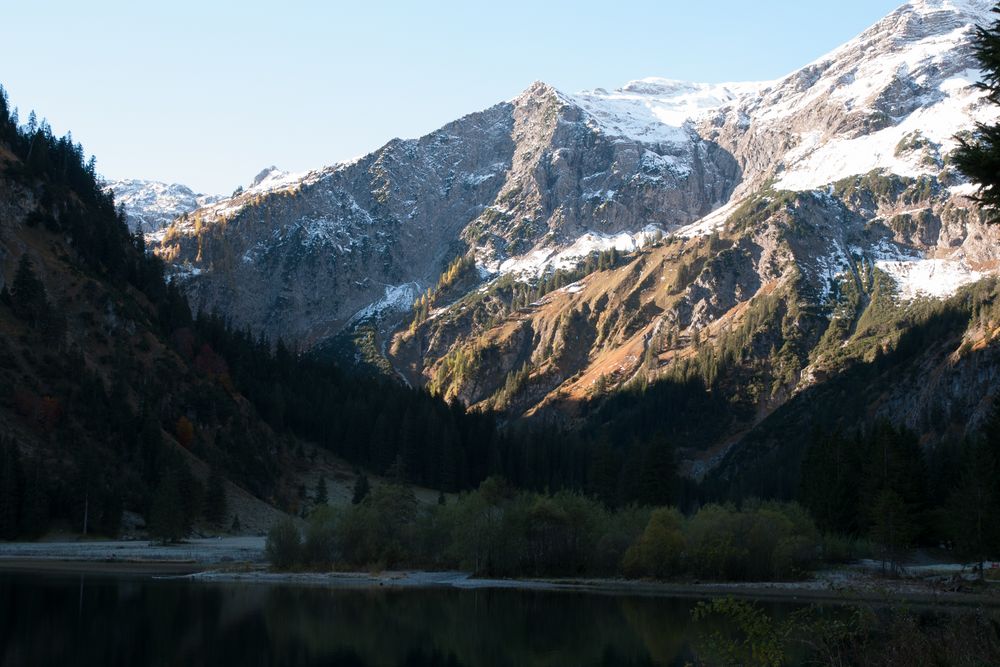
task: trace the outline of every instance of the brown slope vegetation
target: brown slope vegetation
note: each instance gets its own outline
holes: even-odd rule
[[[408,370],[411,380],[472,405],[505,410],[509,416],[555,415],[574,424],[593,412],[604,396],[617,390],[635,391],[658,382],[699,378],[710,392],[723,399],[731,408],[717,418],[729,426],[698,444],[680,443],[696,472],[716,464],[725,452],[777,409],[802,392],[892,350],[936,302],[931,300],[903,301],[890,277],[875,267],[876,256],[857,249],[874,247],[933,248],[938,257],[946,257],[945,245],[979,266],[990,267],[998,233],[985,227],[978,212],[963,200],[942,196],[937,181],[870,175],[836,184],[829,193],[794,193],[766,191],[737,208],[723,228],[711,236],[689,239],[669,238],[626,258],[615,268],[591,273],[524,306],[513,308],[505,291],[510,279],[502,279],[440,310],[396,336],[389,350],[393,363]],[[955,352],[948,348],[913,373],[933,379],[933,366]],[[831,270],[831,250],[845,249],[835,278]],[[963,430],[982,416],[977,409],[962,412]],[[892,415],[910,415],[917,407],[897,404]],[[971,339],[967,346],[993,347],[982,335]],[[951,386],[952,395],[978,391],[970,387]]]
[[[788,221],[781,215],[744,236],[737,230],[687,240],[671,238],[646,248],[610,270],[595,271],[575,283],[552,292],[525,307],[504,312],[497,304],[503,297],[490,294],[489,288],[444,310],[397,337],[389,351],[398,363],[421,358],[421,365],[407,368],[446,396],[508,410],[512,414],[529,414],[557,405],[568,408],[632,381],[651,381],[697,358],[700,349],[708,349],[727,331],[739,325],[754,297],[767,297],[781,285],[790,286],[800,274],[794,262],[794,242],[788,239]],[[520,377],[516,390],[508,381],[513,373]],[[494,313],[490,318],[478,316],[485,308]]]
[[[693,265],[703,265],[710,248],[725,242],[715,237],[690,241],[672,240],[647,249],[610,270],[596,271],[525,306],[511,309],[504,295],[489,288],[459,301],[396,337],[390,349],[393,360],[413,374],[417,381],[428,382],[445,395],[473,404],[496,399],[510,373],[529,368],[525,387],[530,386],[537,402],[569,380],[584,396],[589,393],[580,380],[595,373],[631,378],[643,357],[654,320],[682,299],[678,281],[690,280],[691,269],[678,261],[682,255]],[[497,407],[510,408],[502,401],[492,400]],[[458,363],[467,355],[471,364]],[[512,398],[509,386],[506,399]]]

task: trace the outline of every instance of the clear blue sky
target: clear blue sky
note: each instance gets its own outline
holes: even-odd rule
[[[23,0],[3,7],[5,26],[0,44],[0,80],[25,118],[32,107],[49,120],[57,134],[70,130],[98,160],[99,171],[109,178],[132,177],[181,182],[205,192],[228,192],[271,163],[288,170],[306,170],[364,154],[394,137],[417,137],[455,118],[513,97],[536,79],[570,92],[593,87],[614,88],[632,79],[654,76],[709,82],[778,78],[843,43],[898,6],[903,0],[742,0],[605,2],[551,0],[358,2],[236,2],[176,0],[116,2]]]

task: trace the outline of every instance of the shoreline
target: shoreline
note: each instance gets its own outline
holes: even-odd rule
[[[980,593],[936,591],[907,581],[882,581],[880,586],[830,586],[829,582],[815,579],[795,582],[668,582],[607,578],[478,578],[464,572],[396,571],[377,574],[357,572],[270,572],[265,570],[256,572],[209,571],[188,575],[191,580],[208,582],[277,585],[283,584],[345,588],[394,589],[447,588],[462,590],[510,590],[579,593],[600,595],[700,599],[727,597],[756,600],[849,605],[864,603],[887,605],[903,603],[925,607],[1000,607],[1000,596]]]
[[[508,590],[575,593],[598,595],[698,599],[729,597],[762,601],[844,605],[871,604],[887,606],[905,604],[928,608],[1000,607],[1000,594],[933,590],[922,582],[903,580],[861,580],[838,583],[820,578],[795,582],[663,582],[608,578],[477,578],[466,572],[406,570],[377,573],[357,572],[270,572],[263,564],[251,562],[202,562],[173,559],[86,559],[31,557],[20,558],[0,556],[0,573],[101,575],[106,576],[124,575],[179,579],[208,584],[288,585],[361,590],[453,589],[458,590]]]
[[[186,560],[116,560],[91,560],[18,558],[0,558],[0,574],[9,573],[44,574],[116,575],[161,576],[189,576],[205,570],[205,565]]]

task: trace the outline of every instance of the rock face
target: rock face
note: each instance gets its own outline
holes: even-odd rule
[[[359,160],[298,176],[273,178],[268,171],[248,190],[192,212],[157,236],[154,250],[168,261],[198,308],[219,310],[234,321],[310,348],[368,319],[381,319],[380,351],[405,379],[466,402],[519,415],[547,411],[570,415],[587,400],[627,383],[699,375],[742,406],[746,429],[812,387],[895,346],[923,297],[944,298],[998,270],[1000,238],[967,197],[973,191],[948,164],[955,135],[996,114],[972,85],[979,76],[968,44],[975,24],[989,21],[992,3],[979,0],[914,0],[837,50],[776,82],[706,85],[652,78],[635,81],[614,92],[598,90],[569,95],[537,82],[515,99],[464,117],[418,140],[396,140]],[[473,260],[479,274],[456,282],[442,275],[451,259]],[[407,327],[398,326],[414,300],[430,288],[424,307]],[[982,409],[956,395],[965,418]],[[961,382],[935,384],[960,394]],[[617,252],[596,262],[594,252],[613,250]]]
[[[196,212],[169,228],[159,241],[158,252],[181,267],[191,297],[197,306],[222,310],[236,321],[300,343],[317,342],[338,332],[357,315],[395,305],[408,309],[420,288],[436,279],[442,265],[460,250],[459,234],[497,197],[513,153],[511,104],[503,104],[461,119],[420,140],[396,140],[354,163],[330,167],[264,192],[254,188]]]
[[[585,233],[615,234],[655,224],[667,228],[693,222],[726,201],[741,177],[737,163],[725,150],[701,139],[688,121],[650,138],[609,137],[598,117],[585,110],[584,102],[537,83],[513,101],[465,117],[419,140],[395,141],[355,162],[321,170],[265,193],[250,190],[196,211],[159,236],[157,252],[175,265],[197,306],[220,309],[237,321],[307,344],[322,341],[370,310],[398,306],[406,310],[420,291],[433,284],[449,260],[473,247],[483,263],[494,266],[535,249],[570,243]]]

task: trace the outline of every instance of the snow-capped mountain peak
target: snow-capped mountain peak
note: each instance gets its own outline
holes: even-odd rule
[[[689,135],[684,126],[708,113],[733,102],[742,96],[757,91],[765,85],[760,83],[732,83],[714,84],[694,83],[654,77],[629,82],[620,88],[610,92],[601,88],[563,96],[566,100],[584,110],[592,124],[609,136],[621,136],[647,143],[681,143],[689,140]]]
[[[260,171],[246,188],[241,187],[230,196],[201,194],[184,185],[137,179],[125,179],[108,182],[104,188],[113,192],[117,203],[124,206],[130,230],[146,233],[149,240],[156,242],[160,240],[165,227],[183,214],[199,211],[207,218],[223,217],[231,215],[259,195],[296,187],[309,179],[310,175],[315,176],[318,172],[290,173],[271,166]]]
[[[985,22],[991,3],[977,0],[917,0],[900,7],[861,35],[739,104],[737,112],[740,118],[753,118],[752,134],[767,142],[769,136],[789,135],[789,145],[781,151],[778,187],[795,191],[817,188],[844,178],[881,169],[903,176],[937,175],[943,168],[946,156],[955,146],[954,134],[996,117],[996,111],[983,102],[982,93],[972,86],[980,76],[969,44],[976,24]]]
[[[257,174],[247,187],[238,189],[231,198],[220,200],[220,204],[229,206],[237,204],[237,200],[244,199],[248,196],[265,194],[299,187],[305,183],[313,181],[323,173],[328,171],[332,168],[302,172],[289,172],[273,166],[264,169]]]
[[[336,333],[375,303],[403,303],[386,295],[436,283],[443,258],[461,244],[482,269],[532,278],[554,268],[569,268],[596,249],[633,250],[660,236],[704,236],[725,225],[749,198],[771,198],[774,190],[812,191],[824,214],[834,211],[833,184],[874,172],[895,192],[907,178],[922,177],[932,183],[912,207],[876,213],[913,218],[916,203],[941,225],[872,251],[872,244],[884,242],[854,224],[850,242],[840,219],[795,256],[819,295],[828,295],[852,256],[865,256],[904,287],[922,276],[950,285],[973,279],[992,266],[995,253],[953,219],[939,221],[942,202],[965,209],[960,179],[946,163],[953,135],[992,114],[972,85],[979,76],[969,43],[975,24],[985,22],[989,3],[972,0],[921,0],[902,6],[851,41],[777,82],[707,84],[652,77],[631,81],[615,90],[596,89],[568,95],[538,81],[515,98],[461,118],[419,139],[395,140],[357,160],[299,176],[268,167],[246,188],[178,223],[156,250],[190,276],[189,266],[201,269],[187,289],[199,307],[223,309],[236,320],[281,335],[315,342]],[[956,267],[960,280],[942,281],[941,276]],[[762,269],[755,281],[775,278]],[[282,266],[282,281],[273,279],[276,266]]]
[[[222,196],[197,193],[185,185],[138,179],[120,179],[105,183],[104,189],[113,192],[117,203],[124,206],[129,227],[133,232],[149,233],[158,231],[167,225],[175,218],[183,214],[219,201]]]
[[[910,11],[925,15],[941,12],[953,12],[962,13],[977,19],[986,19],[995,5],[994,0],[912,0],[901,7],[898,11]]]
[[[256,175],[246,190],[250,192],[262,193],[282,188],[290,185],[303,178],[307,173],[293,173],[282,170],[272,165],[264,169]]]
[[[250,187],[256,186],[275,173],[281,173],[276,166],[271,166],[263,169],[255,176],[250,185]]]

